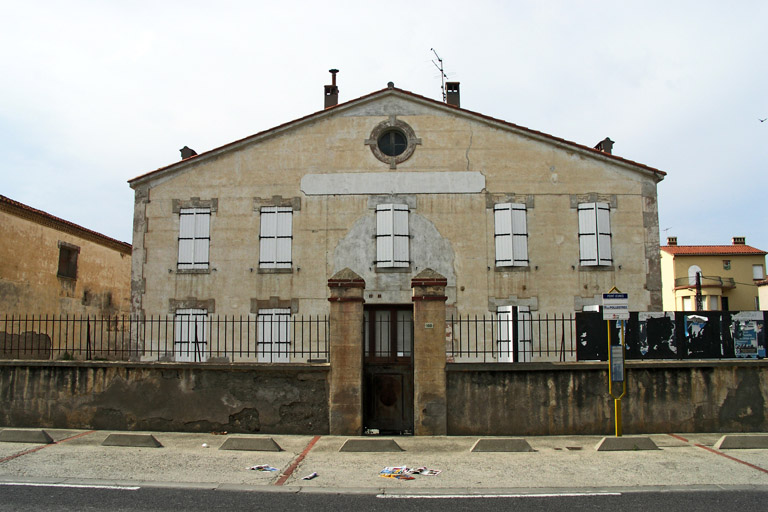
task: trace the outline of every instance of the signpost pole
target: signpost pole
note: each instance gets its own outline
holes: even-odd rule
[[[625,351],[625,321],[628,317],[628,296],[614,287],[609,293],[603,295],[603,316],[606,321],[607,329],[609,368],[609,394],[614,398],[615,420],[615,437],[622,437],[622,426],[621,399],[626,395],[626,384],[624,367]],[[616,346],[611,343],[611,320],[621,320],[621,326],[619,342]],[[614,395],[613,383],[622,383],[622,389],[619,396]]]

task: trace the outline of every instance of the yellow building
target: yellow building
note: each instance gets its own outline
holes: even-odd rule
[[[667,245],[661,247],[661,268],[663,288],[663,306],[665,311],[725,310],[738,311],[760,310],[757,284],[765,279],[765,251],[746,245],[744,237],[734,237],[731,245],[717,245],[683,246],[677,244],[677,237],[669,237]],[[697,288],[701,290],[700,306],[697,306]]]

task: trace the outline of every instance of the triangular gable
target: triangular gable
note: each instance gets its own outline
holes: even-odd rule
[[[353,108],[391,96],[398,97],[480,122],[536,140],[578,151],[590,157],[608,160],[640,172],[653,174],[658,181],[663,180],[666,172],[586,146],[472,111],[451,105],[404,90],[393,87],[386,88],[288,122],[211,150],[174,163],[129,180],[128,182],[133,188],[147,181],[160,177],[166,177],[191,165],[197,164],[212,157],[240,149],[244,146],[249,145],[330,116],[334,116]]]

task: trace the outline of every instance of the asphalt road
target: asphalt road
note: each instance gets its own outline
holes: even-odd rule
[[[767,491],[735,490],[637,492],[592,492],[586,493],[477,496],[472,495],[439,497],[433,495],[404,497],[379,495],[372,493],[339,494],[330,492],[322,493],[303,493],[211,490],[176,488],[129,487],[117,488],[81,487],[62,487],[43,485],[1,485],[0,490],[0,511],[105,511],[118,512],[149,511],[209,511],[213,510],[250,511],[308,510],[312,512],[334,512],[339,510],[444,512],[449,511],[497,511],[513,509],[517,511],[599,511],[646,512],[650,510],[678,511],[699,510],[763,510],[768,496]]]

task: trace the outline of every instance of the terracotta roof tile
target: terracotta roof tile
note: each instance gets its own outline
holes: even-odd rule
[[[690,246],[661,246],[661,250],[673,255],[764,255],[768,254],[767,252],[758,249],[747,245],[702,245],[696,246],[692,245]]]

